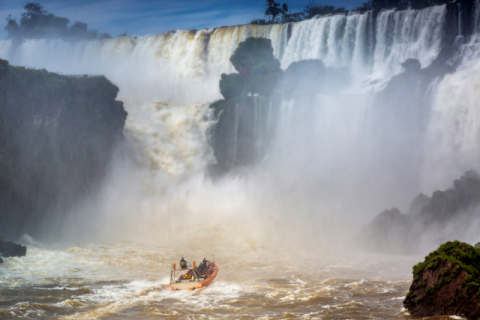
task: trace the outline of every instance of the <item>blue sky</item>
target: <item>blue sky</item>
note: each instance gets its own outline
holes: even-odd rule
[[[1,20],[0,39],[4,39],[7,34],[3,28],[6,23],[4,19],[10,14],[15,17],[20,18],[23,11],[22,7],[29,1],[41,3],[47,11],[59,16],[69,18],[72,24],[76,21],[81,21],[87,23],[90,29],[96,29],[102,32],[108,32],[115,36],[126,31],[130,35],[141,35],[156,34],[175,29],[198,29],[241,24],[247,23],[253,19],[263,17],[265,0],[181,0],[177,1],[165,0],[144,0],[140,1],[130,0],[31,0],[0,0],[0,16]],[[356,7],[367,0],[319,0],[316,2],[326,5],[343,6],[349,8]],[[286,2],[292,11],[301,11],[310,0],[287,0]]]

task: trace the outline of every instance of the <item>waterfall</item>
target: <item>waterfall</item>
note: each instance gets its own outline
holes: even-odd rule
[[[419,60],[423,68],[427,67],[437,56],[441,49],[444,33],[445,24],[446,6],[437,6],[422,10],[412,10],[396,11],[392,10],[381,12],[378,17],[376,33],[376,38],[377,44],[375,50],[373,72],[378,77],[384,78],[400,72],[401,68],[400,63],[410,58]]]
[[[431,189],[437,186],[448,186],[453,179],[457,178],[467,170],[472,170],[480,171],[480,151],[478,147],[480,136],[480,96],[479,92],[480,80],[480,44],[477,32],[472,38],[471,42],[464,45],[460,51],[462,62],[455,73],[447,75],[437,83],[434,89],[434,99],[428,128],[422,179],[425,189]]]
[[[372,22],[371,13],[318,17],[297,23],[262,26],[248,25],[199,30],[173,31],[161,34],[141,37],[123,37],[115,39],[73,42],[58,40],[25,40],[13,53],[11,40],[0,40],[0,58],[10,60],[11,64],[44,69],[65,74],[104,74],[121,88],[121,99],[137,101],[172,101],[180,103],[208,103],[219,99],[218,81],[221,74],[235,72],[229,59],[240,42],[251,36],[271,38],[275,56],[280,60],[284,69],[293,62],[306,59],[320,59],[329,67],[350,67],[370,73],[369,61],[374,61],[373,71],[378,77],[387,79],[401,71],[398,64],[409,58],[420,59],[423,67],[428,66],[440,50],[445,19],[445,5],[420,10],[390,11],[380,13],[376,27]],[[376,48],[372,49],[373,32],[377,38]],[[291,39],[287,38],[291,27]]]
[[[442,45],[446,18],[446,6],[435,6],[423,10],[387,11],[381,12],[375,21],[372,13],[326,16],[295,23],[262,26],[258,25],[245,25],[212,29],[172,31],[157,35],[125,37],[107,40],[68,42],[61,40],[25,40],[15,48],[10,40],[0,40],[0,58],[11,60],[11,64],[44,69],[65,74],[103,74],[120,88],[119,99],[124,101],[129,115],[125,131],[130,140],[147,150],[143,152],[151,167],[172,176],[181,176],[213,162],[207,146],[208,140],[199,137],[214,123],[208,113],[208,104],[221,99],[218,84],[221,74],[235,71],[229,60],[240,42],[251,36],[271,39],[275,57],[281,62],[282,69],[287,68],[291,63],[306,59],[321,59],[327,67],[339,68],[350,67],[350,71],[363,86],[360,91],[356,88],[349,88],[350,92],[371,92],[379,87],[377,83],[385,83],[393,76],[401,72],[400,63],[409,58],[419,59],[423,67],[428,66],[438,55]],[[268,133],[259,128],[276,121],[275,126],[291,129],[291,119],[296,117],[293,103],[284,102],[274,113],[270,111],[276,108],[270,103],[254,102],[254,131],[257,153],[265,149]],[[237,107],[233,115],[234,123],[233,161],[236,162],[240,127],[239,122],[243,114]],[[185,129],[190,133],[186,134],[173,130],[176,124],[189,124]],[[334,99],[322,99],[323,103],[333,103]],[[191,139],[190,143],[181,143],[178,139]],[[372,79],[377,84],[364,86]],[[173,165],[177,161],[182,164]],[[162,141],[154,143],[155,139]]]
[[[296,23],[268,25],[246,25],[198,30],[178,30],[156,35],[125,37],[107,40],[68,42],[60,40],[26,40],[17,46],[9,40],[0,40],[0,58],[7,59],[14,65],[41,68],[65,74],[103,74],[120,88],[119,100],[124,100],[128,115],[124,134],[147,175],[172,178],[179,184],[164,183],[161,189],[170,199],[157,197],[158,193],[152,191],[152,203],[167,202],[162,212],[201,212],[201,207],[214,208],[217,201],[223,202],[222,213],[230,210],[232,203],[236,203],[235,217],[240,217],[251,209],[252,216],[287,217],[292,221],[301,216],[310,223],[318,216],[348,215],[348,223],[361,225],[383,209],[395,206],[403,210],[418,193],[430,194],[437,189],[445,189],[466,170],[480,170],[480,112],[480,41],[480,7],[477,2],[473,16],[474,35],[469,37],[466,23],[461,27],[467,44],[462,44],[454,61],[457,71],[431,82],[429,91],[422,83],[421,75],[404,76],[401,64],[408,59],[418,59],[423,69],[429,67],[451,40],[445,26],[456,19],[446,12],[457,6],[446,5],[417,10],[385,10],[376,15],[372,12],[322,16]],[[213,116],[209,104],[222,98],[218,84],[221,74],[236,72],[229,60],[241,41],[251,36],[271,39],[275,56],[285,71],[292,63],[308,59],[319,59],[326,65],[327,80],[313,84],[301,97],[272,100],[253,96],[221,111],[222,122]],[[207,167],[221,162],[234,174],[247,172],[232,189],[224,188],[230,181],[222,178],[212,192],[202,179]],[[212,145],[225,149],[220,159],[212,150]],[[179,192],[177,186],[190,180],[196,182]],[[342,90],[329,90],[333,82]],[[176,210],[178,203],[186,203],[187,207]],[[131,211],[135,211],[138,203],[135,197]],[[347,74],[346,81],[333,76]],[[468,14],[465,9],[461,15],[466,21]],[[150,187],[141,186],[139,194]],[[213,131],[224,133],[208,136]],[[194,194],[195,202],[187,201]]]
[[[476,0],[475,3],[474,15],[473,20],[474,24],[473,31],[474,34],[478,34],[479,30],[480,16],[480,1],[478,0]]]

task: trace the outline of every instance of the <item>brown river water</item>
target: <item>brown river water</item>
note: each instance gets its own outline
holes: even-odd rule
[[[266,248],[247,244],[214,247],[215,259],[219,267],[219,273],[214,284],[201,291],[181,291],[173,292],[163,288],[169,281],[171,263],[177,262],[183,255],[188,261],[199,260],[208,254],[203,247],[150,245],[131,242],[124,242],[107,245],[49,246],[38,244],[30,246],[27,257],[21,258],[8,258],[0,268],[0,319],[168,319],[413,319],[403,307],[402,302],[412,280],[411,267],[421,258],[389,255],[375,255],[356,252],[339,255],[323,255],[313,250],[306,252]],[[462,319],[459,317],[434,317],[424,319]]]

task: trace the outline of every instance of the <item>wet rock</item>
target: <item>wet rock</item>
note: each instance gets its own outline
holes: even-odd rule
[[[471,319],[480,319],[480,285],[478,281],[480,274],[480,250],[466,243],[455,241],[445,243],[426,257],[424,261],[413,267],[413,281],[409,291],[403,303],[412,315],[417,316],[454,315],[465,316]]]
[[[401,64],[401,65],[407,73],[420,73],[421,71],[421,65],[418,59],[408,59],[402,63]]]
[[[123,130],[127,115],[122,102],[115,100],[120,89],[103,76],[71,76],[61,75],[42,70],[27,69],[9,65],[7,61],[0,60],[0,136],[2,155],[0,159],[0,234],[12,239],[26,233],[34,236],[40,233],[38,224],[48,217],[49,208],[61,204],[61,211],[68,211],[75,202],[101,183],[108,171],[110,161],[117,146],[124,138]]]
[[[11,257],[21,257],[25,256],[27,251],[27,247],[11,242],[5,242],[3,241],[3,237],[0,237],[0,253],[4,258]]]
[[[467,171],[464,175],[454,181],[451,188],[443,191],[438,190],[434,192],[431,197],[421,194],[412,201],[409,211],[404,214],[397,209],[385,210],[363,228],[355,242],[366,248],[378,252],[395,252],[408,254],[410,253],[419,252],[419,244],[426,234],[437,234],[441,229],[456,224],[467,224],[476,218],[476,209],[480,204],[480,175],[473,171]],[[449,239],[443,239],[439,243],[443,242]]]

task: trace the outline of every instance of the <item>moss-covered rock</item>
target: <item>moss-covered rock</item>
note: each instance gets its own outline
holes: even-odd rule
[[[443,244],[435,251],[426,256],[424,261],[419,263],[413,267],[413,282],[403,303],[412,315],[419,316],[450,315],[460,315],[475,319],[480,318],[480,250],[466,243],[456,241]]]

